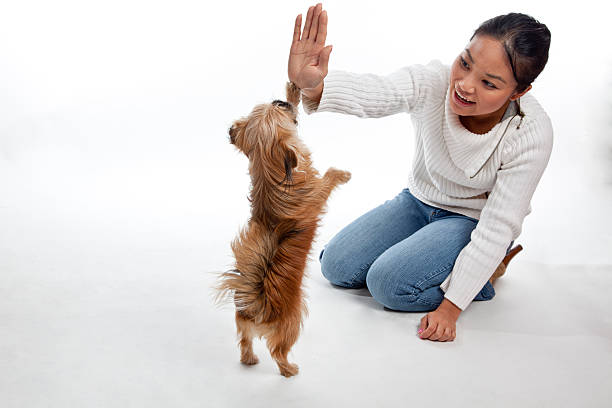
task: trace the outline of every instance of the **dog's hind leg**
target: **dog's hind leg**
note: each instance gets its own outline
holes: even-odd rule
[[[280,370],[281,375],[288,377],[298,374],[299,369],[296,364],[289,363],[287,356],[291,348],[297,340],[299,333],[299,321],[279,324],[271,334],[267,336],[267,345],[273,358],[276,362]]]
[[[252,342],[254,334],[254,326],[253,322],[241,316],[237,310],[236,315],[236,324],[239,340],[239,344],[241,353],[241,357],[240,359],[241,363],[248,365],[253,365],[259,363],[258,357],[253,353]]]

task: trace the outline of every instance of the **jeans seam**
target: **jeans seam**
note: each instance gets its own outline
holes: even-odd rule
[[[441,273],[447,270],[453,266],[454,262],[446,265],[440,268],[430,275],[419,281],[415,283],[415,287],[416,287],[422,291],[423,290],[422,285],[428,281],[430,281]]]
[[[440,303],[429,302],[417,296],[416,300],[414,301],[417,303],[423,305],[436,307],[440,305]]]
[[[355,282],[357,276],[361,273],[365,271],[371,266],[373,262],[369,262],[371,263],[362,264],[349,280],[349,285],[353,286]]]

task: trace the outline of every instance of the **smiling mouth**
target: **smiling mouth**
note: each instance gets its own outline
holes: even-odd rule
[[[454,91],[454,99],[462,106],[470,106],[475,104],[476,102],[471,101],[467,99],[460,95],[456,89]]]

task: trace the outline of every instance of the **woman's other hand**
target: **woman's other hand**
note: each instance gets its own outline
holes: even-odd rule
[[[305,90],[310,92],[305,92],[309,97],[318,96],[322,93],[323,85],[323,80],[328,72],[328,66],[329,56],[332,49],[331,45],[325,46],[327,31],[327,12],[322,9],[322,4],[320,3],[309,8],[304,26],[303,32],[301,32],[302,14],[298,15],[295,22],[294,32],[290,52],[288,64],[288,72],[289,80],[296,84],[300,89]]]
[[[434,311],[430,312],[422,318],[418,332],[421,339],[428,339],[434,341],[438,341],[445,342],[454,340],[456,336],[456,322],[462,310],[445,298],[438,308]]]

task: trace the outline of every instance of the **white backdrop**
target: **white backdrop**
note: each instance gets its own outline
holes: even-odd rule
[[[227,129],[233,120],[248,113],[255,104],[282,97],[294,17],[307,11],[308,2],[220,2],[213,7],[202,1],[150,2],[129,0],[97,2],[4,2],[0,18],[0,216],[15,227],[2,228],[0,242],[15,244],[17,230],[33,232],[31,245],[44,245],[44,233],[53,236],[74,222],[95,242],[104,235],[119,245],[121,241],[140,242],[129,227],[133,222],[148,228],[146,239],[180,246],[187,242],[211,254],[211,267],[218,267],[220,253],[228,254],[228,241],[248,216],[246,162],[227,142]],[[577,9],[544,2],[522,1],[508,3],[490,2],[353,2],[330,1],[324,4],[329,16],[328,43],[334,45],[329,68],[386,74],[404,65],[437,59],[450,64],[482,20],[516,9],[532,15],[548,25],[553,35],[549,63],[532,90],[554,121],[555,143],[551,161],[532,202],[533,213],[526,218],[521,239],[526,248],[522,258],[547,263],[611,263],[612,223],[606,214],[612,202],[611,129],[612,51],[605,42],[607,15],[588,5]],[[300,134],[311,148],[316,166],[323,171],[330,165],[350,170],[355,177],[334,196],[320,239],[324,239],[358,215],[399,192],[405,184],[412,155],[412,128],[407,114],[368,120],[333,114],[301,115]]]

